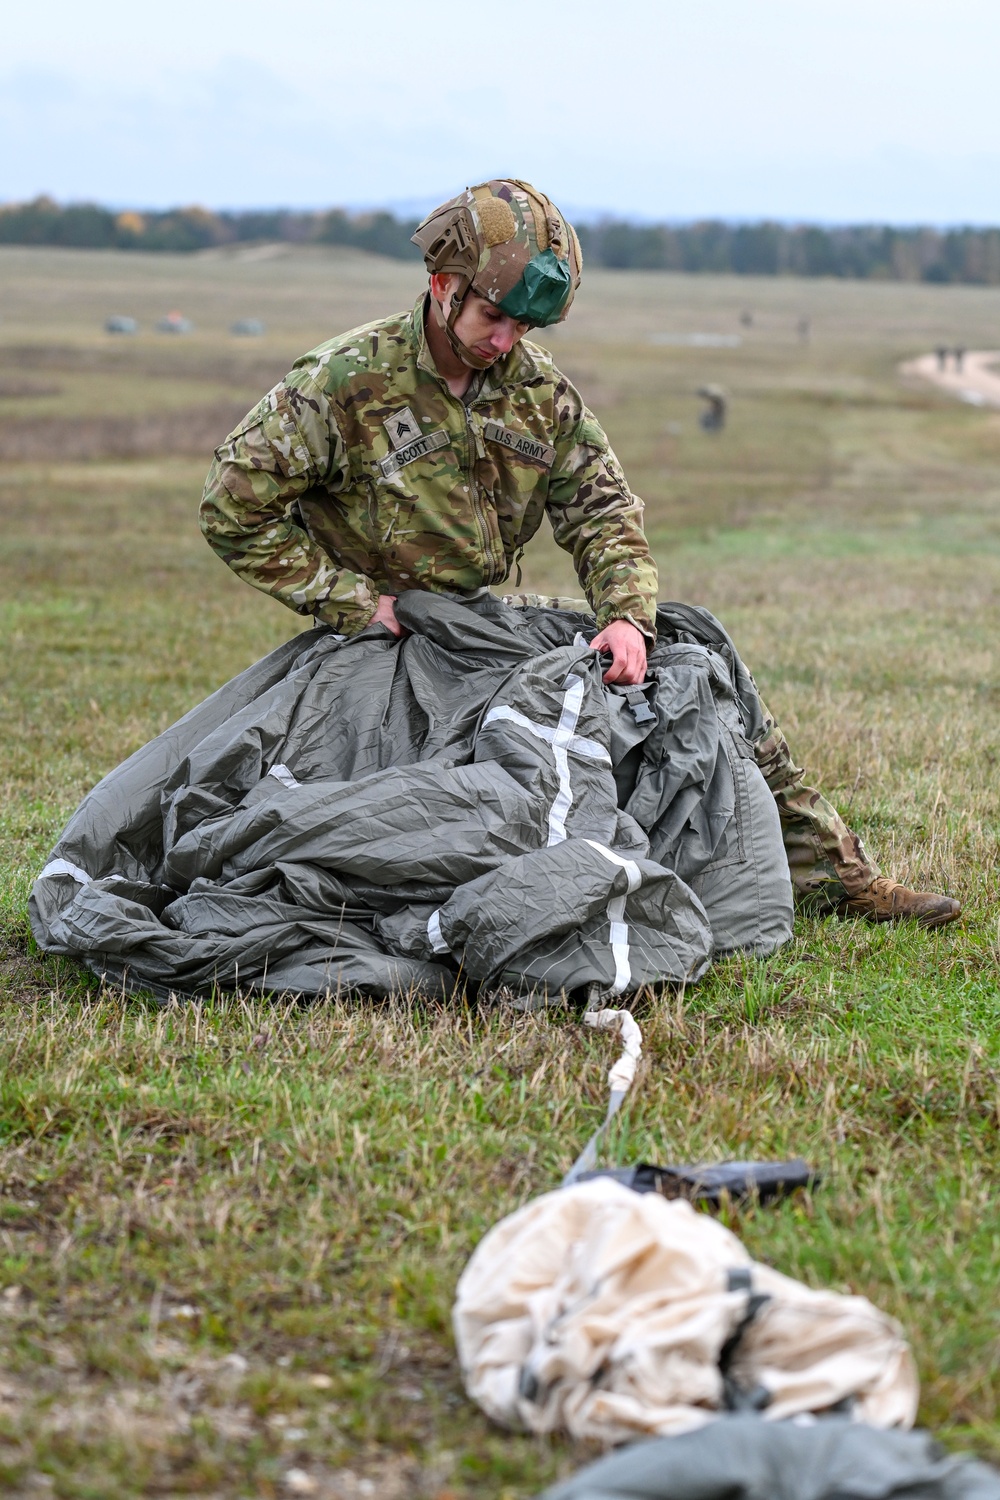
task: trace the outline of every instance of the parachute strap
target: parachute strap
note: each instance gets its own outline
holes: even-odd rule
[[[458,357],[472,369],[481,371],[489,368],[492,363],[491,359],[484,359],[477,354],[460,339],[455,331],[455,325],[472,285],[470,278],[464,277],[460,293],[453,294],[451,308],[444,324],[445,331],[449,344]]]
[[[563,1180],[562,1186],[568,1186],[595,1166],[598,1145],[608,1126],[622,1104],[633,1081],[642,1050],[642,1033],[630,1011],[611,1008],[585,1012],[582,1018],[584,1024],[596,1030],[617,1031],[621,1038],[623,1051],[608,1073],[609,1099],[605,1119],[592,1136]]]

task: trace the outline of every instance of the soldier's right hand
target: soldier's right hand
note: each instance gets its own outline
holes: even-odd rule
[[[644,681],[647,667],[647,652],[645,639],[639,629],[628,620],[618,619],[610,622],[591,642],[591,648],[601,653],[612,655],[612,664],[603,674],[604,683],[626,685],[638,685]]]
[[[396,617],[394,607],[396,596],[380,595],[377,609],[368,624],[383,624],[395,637],[400,638],[406,633],[403,626],[399,623]]]

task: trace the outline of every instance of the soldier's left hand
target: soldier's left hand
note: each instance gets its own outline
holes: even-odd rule
[[[592,649],[612,655],[612,663],[602,676],[605,683],[618,683],[628,686],[640,684],[645,679],[647,659],[645,638],[636,626],[625,620],[614,620],[591,641]]]

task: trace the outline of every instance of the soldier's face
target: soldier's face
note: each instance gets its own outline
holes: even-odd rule
[[[458,339],[481,358],[492,362],[505,356],[530,329],[530,324],[513,320],[488,300],[471,291],[466,297],[454,326],[454,331]],[[445,318],[449,315],[452,297],[460,285],[460,278],[451,275],[431,278],[432,293],[440,304]]]

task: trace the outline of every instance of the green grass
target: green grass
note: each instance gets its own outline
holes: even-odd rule
[[[0,1489],[72,1497],[283,1494],[288,1469],[304,1469],[322,1495],[526,1497],[588,1455],[493,1428],[463,1396],[448,1325],[455,1280],[477,1239],[502,1213],[555,1184],[601,1116],[611,1044],[563,1016],[363,1002],[305,1006],[234,999],[165,1008],[103,992],[86,974],[32,950],[25,912],[31,881],[76,801],[105,771],[300,623],[232,578],[202,543],[193,518],[205,466],[168,427],[164,455],[70,463],[59,455],[61,396],[0,396],[0,452],[29,423],[52,422],[48,456],[0,473],[0,736]],[[595,274],[552,344],[602,417],[646,507],[666,595],[708,604],[728,625],[800,756],[895,876],[960,894],[966,920],[937,934],[800,919],[794,942],[768,962],[728,961],[695,990],[640,1000],[647,1049],[637,1088],[605,1146],[608,1161],[807,1155],[825,1175],[813,1196],[729,1216],[755,1255],[810,1283],[862,1292],[903,1321],[922,1379],[921,1419],[953,1444],[1000,1456],[997,1174],[1000,1167],[1000,927],[997,910],[1000,572],[1000,418],[898,385],[896,362],[944,338],[993,347],[1000,341],[1000,296],[991,290]],[[413,271],[336,252],[258,261],[6,251],[0,379],[62,385],[74,437],[119,409],[131,419],[250,400],[308,342],[411,299]],[[192,339],[111,344],[95,329],[106,311],[138,311],[146,321],[170,305],[196,316]],[[732,330],[748,304],[756,323],[738,350],[649,345],[649,331]],[[575,591],[568,563],[542,536],[528,555],[524,587]],[[715,438],[697,429],[695,386],[720,379],[733,393],[731,424]],[[268,339],[238,349],[224,328],[236,314],[264,316]],[[795,344],[794,319],[812,315],[813,344]]]

